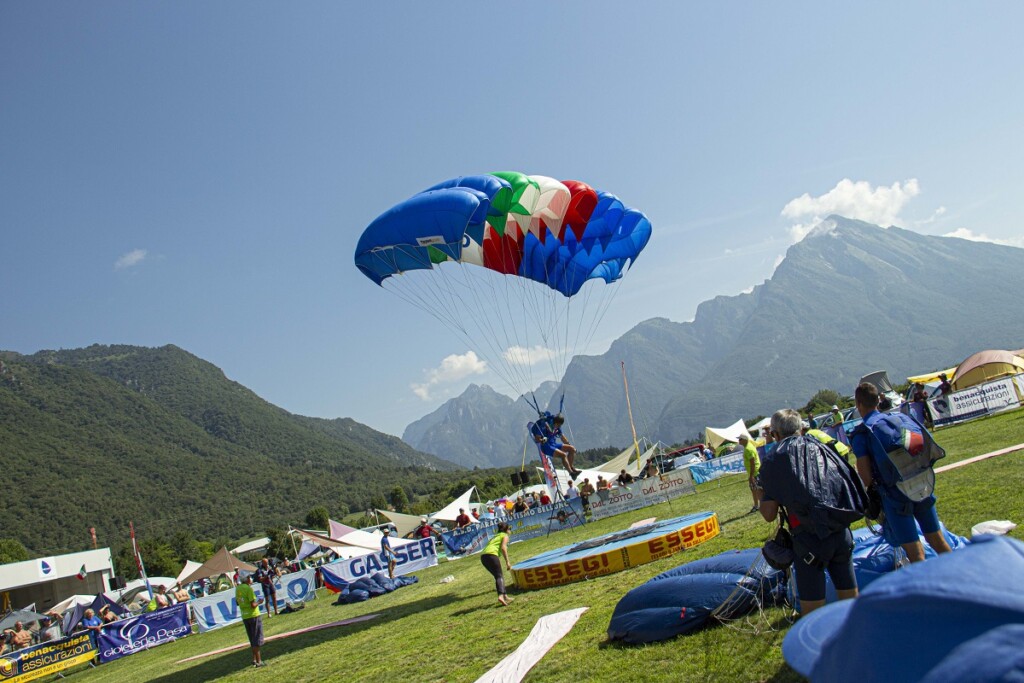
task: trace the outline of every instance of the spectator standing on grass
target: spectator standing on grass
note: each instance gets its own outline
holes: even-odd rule
[[[89,630],[98,635],[102,628],[104,621],[99,617],[97,616],[92,608],[85,610],[83,615],[82,624],[87,630]]]
[[[235,590],[235,598],[243,621],[253,657],[253,666],[258,668],[264,666],[261,655],[261,648],[264,642],[263,630],[260,609],[261,600],[257,598],[252,587],[253,575],[248,573]]]
[[[490,539],[481,554],[481,561],[486,570],[493,575],[499,602],[505,607],[509,604],[503,575],[501,559],[504,558],[504,567],[511,572],[511,567],[508,552],[508,546],[511,532],[509,523],[504,522],[497,523],[498,533]]]
[[[455,519],[455,524],[457,529],[461,529],[471,524],[473,520],[466,514],[464,509],[460,508],[459,511],[459,515]]]
[[[276,572],[270,567],[268,558],[263,558],[255,574],[255,579],[259,583],[262,590],[267,612],[267,617],[270,618],[272,605],[274,615],[277,617],[278,613],[275,580],[276,576]]]
[[[743,449],[743,460],[744,466],[748,475],[748,484],[752,495],[753,505],[748,514],[757,512],[759,508],[758,486],[756,481],[760,468],[760,459],[756,449],[748,435],[743,434],[738,437],[739,444]]]
[[[625,487],[634,482],[634,477],[630,474],[623,468],[617,478],[618,483],[620,487]]]
[[[390,542],[390,528],[386,527],[383,530],[383,535],[381,541],[381,559],[387,562],[389,578],[394,579],[394,571],[396,564],[396,554],[392,548]]]

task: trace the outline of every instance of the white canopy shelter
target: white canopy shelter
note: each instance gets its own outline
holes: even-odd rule
[[[749,438],[752,438],[742,419],[725,428],[718,428],[706,427],[706,437],[705,441],[713,450],[717,450],[719,446],[726,442],[738,443],[739,436],[745,435]]]
[[[269,537],[262,537],[244,543],[229,551],[233,554],[239,555],[249,552],[254,552],[262,550],[268,547],[270,543]]]
[[[182,585],[182,579],[191,575],[202,566],[202,563],[187,560],[184,567],[177,577],[175,583]]]
[[[441,510],[433,514],[430,519],[434,519],[453,522],[459,514],[459,509],[470,510],[475,508],[470,503],[470,498],[477,488],[474,485],[468,490]]]

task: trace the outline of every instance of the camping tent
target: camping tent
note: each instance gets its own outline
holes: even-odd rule
[[[254,572],[256,567],[231,555],[226,547],[222,547],[195,571],[181,579],[180,583],[187,584],[200,579],[225,574],[232,575],[238,570]]]
[[[998,379],[1024,373],[1024,358],[1005,350],[986,350],[971,355],[958,366],[956,373],[952,380],[953,389],[957,391]]]
[[[705,443],[716,451],[723,443],[728,442],[736,443],[741,435],[751,436],[746,427],[745,423],[742,419],[725,428],[717,428],[707,427],[706,432]]]
[[[73,608],[77,605],[91,605],[96,596],[88,595],[76,594],[54,605],[49,611],[58,614],[62,614],[66,611]]]

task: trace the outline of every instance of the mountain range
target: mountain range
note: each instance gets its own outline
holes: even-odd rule
[[[670,444],[701,437],[705,426],[725,426],[737,420],[770,414],[780,407],[803,405],[817,390],[829,388],[850,395],[861,375],[884,368],[897,384],[906,376],[952,366],[973,352],[988,348],[1020,348],[1024,339],[1024,249],[947,237],[928,236],[896,227],[886,228],[832,215],[788,251],[770,279],[746,294],[716,297],[699,305],[692,322],[678,323],[662,318],[643,321],[614,342],[604,355],[574,357],[556,394],[566,394],[565,411],[578,448],[623,445],[632,441],[619,362],[624,362],[628,371],[634,417],[639,433]],[[472,387],[417,424],[433,421],[434,429],[407,431],[403,438],[420,450],[440,455],[461,438],[474,438],[474,425],[491,421],[481,404],[469,412],[481,389]],[[509,436],[483,443],[476,453],[476,463],[518,464],[525,422],[520,418]],[[439,437],[437,413],[444,412],[443,441]],[[472,415],[472,421],[459,421],[460,415]]]
[[[453,463],[418,451],[397,439],[349,419],[328,420],[294,415],[267,402],[242,385],[228,379],[219,368],[175,346],[156,348],[94,345],[84,349],[44,351],[28,355],[0,351],[0,454],[4,470],[4,495],[0,501],[2,536],[17,538],[36,555],[84,549],[93,526],[102,545],[124,543],[129,521],[150,537],[184,532],[206,539],[232,539],[276,525],[297,524],[312,507],[325,506],[333,517],[383,504],[396,485],[411,499],[437,491],[464,477],[464,470]]]

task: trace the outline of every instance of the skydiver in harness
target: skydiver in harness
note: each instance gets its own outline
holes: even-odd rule
[[[549,457],[556,456],[562,459],[572,480],[578,477],[581,471],[574,468],[573,463],[576,452],[576,448],[566,440],[561,430],[565,418],[560,413],[555,416],[546,411],[531,427],[531,432],[534,439],[539,445],[542,452]]]

